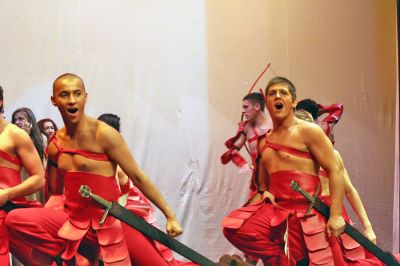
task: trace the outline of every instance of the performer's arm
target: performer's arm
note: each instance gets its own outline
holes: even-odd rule
[[[242,168],[244,173],[248,171],[246,170],[251,170],[251,167],[241,155],[239,151],[245,144],[247,139],[246,138],[246,130],[248,129],[248,125],[250,125],[245,121],[243,121],[239,123],[239,127],[237,131],[235,136],[225,141],[225,145],[228,149],[229,150],[222,154],[221,159],[222,164],[226,164],[231,161],[237,166],[241,168],[241,170]]]
[[[15,150],[17,155],[20,159],[22,163],[22,167],[24,167],[27,172],[29,176],[27,179],[18,185],[0,191],[0,206],[3,206],[8,200],[12,200],[14,198],[20,197],[32,194],[42,188],[45,182],[44,175],[44,170],[39,156],[34,146],[32,141],[27,133],[21,129],[15,128],[10,132],[11,140],[14,144]]]
[[[109,128],[102,127],[99,141],[102,143],[105,150],[112,160],[116,162],[132,181],[134,185],[138,187],[145,196],[163,212],[167,219],[167,231],[169,235],[176,236],[182,233],[182,229],[176,218],[175,214],[169,206],[160,192],[146,175],[140,168],[133,157],[132,153],[129,150],[127,145],[119,133]]]
[[[55,208],[63,211],[64,205],[64,179],[63,175],[58,175],[58,168],[56,156],[58,150],[52,142],[49,142],[47,149],[48,158],[47,162],[46,171],[46,179],[45,196],[47,200],[45,204],[45,208]]]
[[[230,161],[232,161],[235,165],[239,167],[243,167],[247,163],[245,159],[240,155],[239,150],[244,146],[246,139],[245,135],[242,133],[240,133],[235,142],[231,143],[229,140],[225,143],[228,149],[221,157],[221,160],[222,164],[226,164]]]
[[[332,144],[318,125],[313,124],[304,129],[303,136],[304,136],[306,144],[313,156],[324,170],[325,170],[330,178],[329,181],[329,185],[331,197],[331,202],[330,217],[327,224],[327,229],[328,233],[337,236],[342,233],[345,225],[342,215],[342,208],[344,189],[343,168],[335,156]]]
[[[58,171],[57,158],[56,156],[58,152],[58,148],[53,144],[55,143],[50,142],[47,147],[48,153],[48,160],[46,169],[47,181],[49,197],[53,195],[63,195],[64,193],[64,182],[63,177],[62,175],[58,175]]]
[[[257,193],[250,199],[248,203],[250,204],[258,201],[262,199],[268,198],[272,204],[276,204],[274,195],[273,195],[268,191],[269,187],[269,176],[265,166],[265,162],[263,161],[263,156],[262,158],[261,156],[259,164],[258,162],[257,178],[256,183],[257,181]],[[265,139],[261,140],[259,144],[259,148],[265,145]],[[265,156],[264,160],[266,160]]]
[[[344,175],[345,195],[362,224],[364,228],[364,235],[373,242],[376,243],[376,236],[372,228],[372,226],[360,197],[357,191],[353,185],[352,184],[350,178],[346,169],[344,167]],[[343,165],[343,161],[340,155],[336,150],[335,153],[339,160]]]

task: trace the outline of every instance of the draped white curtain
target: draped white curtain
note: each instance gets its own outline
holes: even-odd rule
[[[222,236],[220,223],[225,214],[244,203],[248,188],[249,176],[241,176],[234,165],[221,166],[219,157],[224,150],[223,142],[235,132],[240,115],[241,99],[267,63],[271,61],[273,71],[292,80],[298,88],[299,99],[309,97],[325,104],[340,102],[345,106],[343,117],[335,129],[336,147],[342,155],[353,182],[362,197],[381,246],[385,249],[398,251],[399,227],[398,168],[396,99],[397,95],[396,26],[395,1],[387,0],[322,1],[316,0],[267,0],[245,1],[235,0],[199,1],[121,0],[117,1],[73,0],[69,1],[53,0],[20,1],[4,0],[0,2],[0,84],[5,88],[5,107],[7,120],[16,108],[24,106],[31,108],[39,119],[49,117],[62,124],[59,114],[50,102],[52,81],[63,72],[73,72],[84,78],[89,96],[86,112],[95,117],[106,112],[117,113],[122,119],[122,133],[140,165],[157,185],[177,214],[185,229],[181,241],[214,260],[224,253],[231,253],[235,250]],[[255,89],[264,87],[274,73],[268,70]],[[158,213],[160,224],[164,223],[163,217]]]

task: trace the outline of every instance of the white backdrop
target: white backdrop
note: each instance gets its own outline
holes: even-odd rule
[[[322,103],[342,102],[345,106],[344,118],[336,128],[337,148],[343,156],[347,167],[364,201],[380,243],[386,249],[398,249],[398,220],[393,221],[393,207],[399,199],[394,197],[396,76],[396,32],[395,1],[317,1],[267,0],[245,1],[234,0],[200,1],[175,0],[171,1],[151,0],[146,1],[132,0],[107,1],[1,0],[0,5],[0,84],[5,88],[5,105],[7,120],[15,109],[24,106],[31,108],[39,119],[49,117],[62,124],[60,116],[50,102],[52,81],[62,73],[71,72],[84,78],[89,96],[86,112],[95,117],[106,112],[118,114],[122,120],[122,133],[141,166],[158,186],[176,212],[185,229],[184,234],[178,239],[216,261],[223,253],[235,252],[233,248],[222,236],[220,222],[223,216],[243,203],[246,196],[249,176],[240,176],[233,165],[222,166],[219,161],[220,154],[224,151],[223,142],[235,132],[240,115],[241,99],[255,79],[269,61],[275,73],[288,77],[298,86],[299,98],[311,97]],[[268,72],[256,88],[265,86],[273,72]],[[164,219],[158,214],[161,225]]]

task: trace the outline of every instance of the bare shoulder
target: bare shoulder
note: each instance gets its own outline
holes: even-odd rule
[[[251,129],[254,128],[253,124],[250,122],[246,121],[242,121],[243,125],[242,124],[243,130],[243,132],[246,133]]]
[[[13,124],[10,123],[5,127],[4,132],[4,133],[8,135],[11,139],[16,141],[17,142],[16,144],[27,141],[30,141],[30,137],[28,133],[24,130]]]
[[[119,133],[118,131],[106,123],[102,121],[97,120],[96,123],[96,134],[98,134],[98,136],[105,137],[112,137],[114,134]]]
[[[319,126],[316,124],[305,121],[298,119],[298,125],[299,133],[305,136],[314,137],[318,136],[319,135],[324,135],[324,133],[320,126]]]
[[[98,140],[100,142],[106,145],[111,144],[109,143],[114,143],[120,139],[121,139],[121,136],[119,132],[115,129],[106,123],[101,121],[97,120],[96,125],[96,137]]]

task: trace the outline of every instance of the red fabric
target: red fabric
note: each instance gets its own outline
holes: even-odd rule
[[[337,104],[333,104],[328,106],[319,104],[319,116],[323,114],[329,114],[320,122],[319,123],[320,125],[323,129],[326,135],[331,139],[332,143],[334,143],[333,130],[333,129],[336,124],[340,119],[343,113],[343,105],[339,103]]]
[[[239,153],[235,148],[231,149],[230,149],[224,153],[221,157],[221,160],[222,164],[226,164],[231,161],[236,165],[240,167],[244,165],[246,162],[245,160]]]
[[[83,198],[78,191],[81,185],[88,185],[93,193],[109,201],[117,201],[120,194],[117,182],[114,176],[107,177],[91,173],[77,172],[64,172],[65,196],[65,209],[69,217],[60,228],[58,232],[58,236],[66,240],[66,248],[61,257],[66,260],[71,260],[74,256],[82,240],[87,233],[92,230],[96,230],[102,256],[106,265],[124,262],[130,263],[129,256],[124,235],[122,231],[121,222],[108,215],[103,225],[99,224],[104,211],[97,202],[90,198]]]
[[[125,194],[129,193],[129,192],[131,188],[131,184],[129,180],[128,179],[128,183],[127,181],[124,185],[119,184],[120,189],[121,193],[121,194]]]
[[[235,135],[226,141],[225,142],[225,146],[229,149],[233,148],[234,146],[234,144],[239,137],[241,133],[242,134],[245,127],[248,122],[246,121],[241,121],[240,123],[239,121],[239,126],[237,131]]]
[[[49,146],[51,142],[55,145],[58,150],[58,151],[54,159],[55,159],[57,162],[62,153],[74,154],[78,154],[87,158],[99,161],[109,161],[109,156],[105,153],[99,153],[91,152],[86,150],[78,149],[65,149],[59,144],[55,134],[50,138],[49,142]]]
[[[9,240],[5,224],[5,218],[6,220],[7,213],[3,211],[0,211],[0,265],[9,265]]]
[[[261,149],[261,154],[268,148],[270,148],[277,151],[282,151],[298,157],[309,159],[313,159],[313,158],[310,152],[304,151],[299,150],[292,147],[283,145],[276,143],[271,142],[268,140],[269,136],[268,132],[264,137],[265,141],[265,143]]]
[[[299,182],[301,187],[306,191],[313,194],[319,182],[318,177],[307,174],[297,171],[287,171],[274,172],[270,176],[270,192],[275,195],[277,201],[283,207],[277,207],[268,203],[258,209],[237,229],[224,228],[224,233],[230,242],[245,253],[258,257],[266,263],[271,257],[280,258],[282,261],[285,257],[283,248],[284,244],[283,236],[286,229],[286,221],[289,216],[289,232],[293,235],[289,244],[295,247],[293,253],[290,253],[291,264],[303,259],[307,256],[303,235],[303,233],[295,216],[289,215],[299,209],[302,214],[307,210],[308,202],[297,192],[293,192],[290,188],[289,184],[293,179]],[[234,210],[229,216],[233,218],[237,216]]]
[[[228,149],[228,151],[224,152],[221,156],[221,162],[222,164],[226,164],[232,160],[235,164],[236,165],[240,167],[241,166],[246,162],[242,156],[238,153],[234,144],[241,134],[243,134],[243,131],[247,123],[247,121],[243,121],[239,123],[239,127],[235,135],[226,141],[225,140],[225,145]]]
[[[278,151],[282,151],[293,155],[299,157],[308,159],[312,159],[312,157],[310,153],[296,149],[292,147],[286,146],[280,144],[269,142],[267,139],[268,135],[266,135],[265,140],[265,144],[262,149],[262,151],[263,153],[265,149],[269,147],[270,148]]]
[[[284,250],[284,241],[283,237],[288,219],[289,241],[288,239],[290,265],[295,265],[297,261],[307,258],[310,260],[310,265],[382,265],[379,261],[372,259],[359,258],[359,252],[354,253],[355,246],[345,243],[347,249],[353,254],[348,254],[348,258],[344,259],[342,247],[337,238],[328,239],[325,232],[326,222],[322,216],[313,210],[308,218],[302,218],[309,204],[299,193],[293,195],[289,185],[291,180],[294,179],[299,182],[302,189],[313,195],[318,183],[318,177],[295,171],[286,171],[273,172],[270,176],[270,192],[275,195],[275,199],[279,206],[276,206],[269,203],[264,204],[261,208],[255,209],[253,213],[244,215],[238,214],[237,210],[232,212],[228,217],[242,219],[240,226],[225,227],[223,231],[227,239],[235,246],[243,252],[262,259],[265,263],[269,263],[269,260],[279,260],[284,261],[285,257]]]
[[[66,247],[66,241],[58,236],[59,229],[65,222],[68,216],[65,212],[51,208],[30,208],[28,209],[17,209],[10,213],[6,220],[6,224],[10,235],[10,241],[13,254],[20,260],[28,265],[50,265],[44,262],[51,261],[54,257],[62,252]],[[156,248],[153,241],[151,241],[142,234],[124,223],[121,223],[123,233],[127,243],[129,255],[133,262],[137,265],[196,265],[190,262],[181,262],[173,260],[169,262],[164,259]],[[86,244],[92,246],[97,246],[98,239],[94,231],[89,230],[82,241]],[[131,265],[131,263],[116,263],[120,265]]]
[[[21,162],[20,158],[14,155],[12,155],[0,149],[0,157],[5,160],[11,162],[13,164],[18,165],[16,166],[21,166],[22,163]]]
[[[136,214],[142,216],[149,223],[158,228],[156,221],[154,208],[152,207],[150,203],[140,190],[134,186],[132,186],[129,192],[126,205],[125,206],[126,208]],[[182,265],[183,262],[176,260],[175,259],[171,250],[165,246],[156,241],[151,241],[164,259],[166,261],[174,265]],[[192,262],[188,262],[183,265],[194,265]],[[138,209],[143,211],[142,215],[138,214]],[[128,244],[129,246],[129,239]]]
[[[0,166],[0,189],[4,189],[18,185],[21,183],[20,171],[18,170],[13,169],[5,167]]]
[[[361,245],[351,238],[351,237],[344,233],[336,240],[339,250],[343,255],[348,265],[385,265],[377,258],[364,249]],[[343,205],[343,210],[342,214],[345,220],[351,224],[353,223],[349,217],[346,210]],[[319,198],[329,206],[330,206],[331,200],[330,196],[326,195]]]
[[[109,215],[103,224],[98,224],[105,210],[91,198],[82,198],[79,192],[80,185],[88,185],[93,193],[109,201],[116,201],[120,195],[119,187],[114,176],[108,177],[92,173],[80,172],[70,172],[57,169],[58,176],[63,176],[65,189],[64,213],[58,206],[60,202],[56,200],[56,204],[49,204],[53,206],[37,212],[35,217],[26,216],[23,210],[19,210],[9,219],[8,223],[10,230],[15,236],[15,242],[22,246],[21,242],[28,241],[33,250],[53,257],[62,251],[62,258],[66,260],[72,260],[79,246],[87,239],[91,240],[90,246],[100,246],[100,251],[105,265],[131,265],[131,260],[140,265],[169,265],[155,248],[155,244],[137,231]],[[108,160],[108,156],[103,153],[96,153],[75,149],[63,149],[58,143],[54,136],[50,141],[57,147],[58,151],[56,158],[57,162],[62,153],[77,154],[93,160],[104,161]],[[137,204],[131,204],[131,211],[145,217],[148,213],[148,206],[137,201]],[[32,251],[21,254],[23,260],[29,261]],[[128,249],[127,240],[135,242]],[[43,219],[42,216],[49,216]]]
[[[297,208],[295,209],[292,208],[292,204],[296,202],[300,202],[300,204],[307,207],[308,202],[299,192],[293,191],[290,187],[290,183],[294,180],[298,182],[302,190],[314,196],[314,194],[317,188],[320,183],[318,176],[305,173],[300,171],[292,170],[284,170],[276,172],[269,174],[269,186],[270,184],[269,192],[275,196],[275,200],[278,202],[282,201],[282,206],[289,208],[289,209],[299,211]]]
[[[8,214],[7,212],[0,210],[0,265],[9,265],[9,239],[6,228],[5,220]],[[20,171],[5,167],[0,167],[0,189],[5,189],[11,187],[18,186],[21,182]],[[25,197],[18,197],[20,198],[15,198],[11,200],[15,204],[26,207],[39,207],[41,206],[40,202],[36,201],[30,201],[25,199]],[[4,153],[0,153],[0,157],[4,158]]]
[[[223,232],[226,238],[236,247],[247,254],[258,257],[265,263],[269,263],[273,260],[275,261],[280,260],[285,261],[286,257],[283,250],[284,243],[283,238],[286,226],[286,224],[282,223],[276,226],[271,226],[271,218],[274,217],[275,208],[270,204],[265,204],[247,220],[243,224],[239,229],[224,228]],[[268,265],[272,264],[265,264]]]
[[[159,247],[155,242],[148,239],[136,230],[110,216],[107,217],[103,225],[98,224],[104,211],[98,204],[89,198],[82,198],[79,194],[78,189],[81,184],[90,185],[92,192],[110,200],[115,200],[119,193],[117,184],[114,177],[105,177],[89,173],[73,172],[66,172],[65,177],[65,211],[58,209],[63,197],[56,197],[55,202],[49,203],[48,208],[22,209],[14,210],[8,218],[7,223],[9,233],[12,237],[12,244],[19,249],[16,254],[19,259],[27,262],[34,260],[33,256],[42,258],[37,265],[42,265],[43,261],[48,261],[58,254],[63,253],[62,257],[68,260],[73,259],[79,245],[87,242],[91,246],[99,246],[105,265],[132,265],[130,260],[141,265],[180,265],[180,262],[173,259],[172,252],[163,246]],[[128,202],[132,201],[136,194],[132,193],[131,197]],[[186,265],[195,265],[191,263],[182,263]],[[169,261],[165,258],[170,254]],[[149,211],[141,212],[147,215]],[[136,201],[133,205],[138,206]]]
[[[335,103],[337,104],[327,105],[318,104],[319,108],[319,116],[321,116],[323,114],[328,114],[322,121],[322,122],[333,123],[337,123],[340,119],[343,113],[343,104],[339,103]]]
[[[247,205],[231,212],[228,216],[224,217],[223,221],[222,222],[222,228],[239,229],[243,224],[243,223],[264,205],[263,202],[258,203],[260,204]]]

